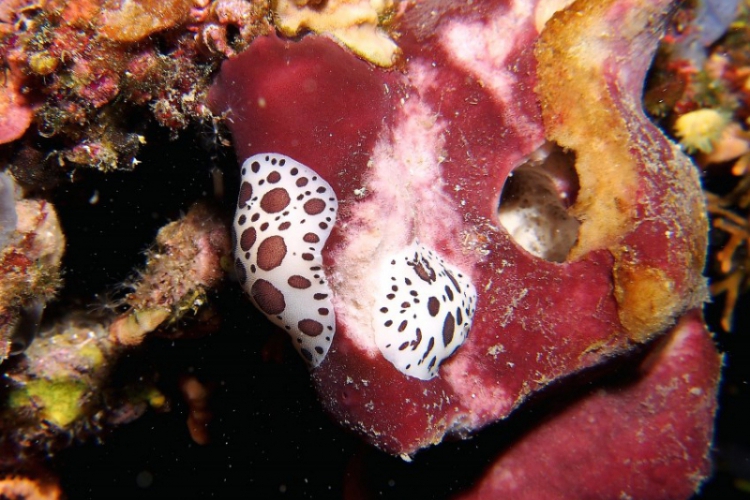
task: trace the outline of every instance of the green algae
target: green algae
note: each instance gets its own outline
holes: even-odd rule
[[[65,428],[78,419],[83,413],[84,409],[81,400],[86,390],[86,384],[80,381],[69,379],[54,380],[38,379],[29,382],[11,393],[9,399],[9,407],[16,410],[29,406],[41,408],[41,414],[44,420],[60,428]]]

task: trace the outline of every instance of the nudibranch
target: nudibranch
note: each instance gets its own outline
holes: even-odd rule
[[[261,152],[247,159],[241,169],[242,180],[234,223],[235,245],[235,264],[240,283],[258,309],[272,321],[290,334],[298,351],[311,367],[317,367],[325,357],[335,334],[336,320],[332,290],[325,272],[322,252],[336,220],[338,199],[332,187],[312,169],[285,155]],[[460,270],[443,260],[437,253],[416,240],[394,253],[386,253],[380,260],[371,263],[373,301],[369,310],[374,341],[384,357],[403,373],[424,380],[436,377],[440,363],[451,355],[467,337],[474,311],[476,292],[472,283]]]
[[[313,366],[318,366],[327,353],[335,331],[335,315],[332,302],[332,292],[327,282],[323,268],[322,250],[334,224],[338,207],[337,198],[330,185],[309,168],[284,155],[274,154],[259,154],[247,159],[241,169],[242,179],[234,227],[236,267],[240,283],[256,305],[269,319],[292,335],[296,349]]]
[[[313,369],[324,361],[337,330],[337,306],[348,302],[343,293],[359,303],[354,307],[345,305],[350,321],[363,326],[362,344],[372,353],[376,352],[407,376],[426,381],[436,376],[442,362],[451,356],[467,337],[475,308],[477,293],[469,275],[439,250],[447,237],[457,238],[460,221],[452,211],[450,199],[442,193],[438,162],[433,158],[413,158],[413,166],[405,171],[398,162],[362,177],[359,189],[353,186],[358,176],[350,173],[344,179],[340,173],[362,167],[343,151],[324,160],[308,159],[314,146],[309,136],[327,129],[319,127],[302,135],[294,134],[290,145],[265,136],[258,144],[269,143],[269,149],[243,148],[240,153],[249,155],[241,169],[242,180],[235,218],[235,264],[241,284],[257,307],[273,322],[289,333],[297,350]],[[375,107],[384,114],[402,94],[399,81],[393,81],[393,96],[389,88],[376,86],[371,68],[326,39],[306,37],[289,52],[290,43],[276,38],[259,39],[247,53],[264,53],[270,64],[304,63],[304,58],[328,56],[331,61],[344,61],[343,67],[318,69],[314,79],[300,80],[301,88],[288,89],[292,101],[296,92],[306,93],[306,82],[318,92],[337,83],[337,75],[347,75],[364,91],[374,92],[381,100]],[[332,273],[324,258],[325,245],[342,239],[342,231],[332,232],[337,225],[351,228],[357,236],[345,236],[354,243],[337,258],[358,274],[358,280],[343,280]],[[240,113],[239,107],[256,106],[263,110],[271,109],[276,122],[286,115],[274,98],[281,83],[268,76],[268,81],[249,102],[233,104],[232,113]],[[312,112],[299,109],[300,117],[288,117],[303,126],[326,115],[348,113],[354,103],[322,101]],[[380,128],[382,119],[376,116],[346,128],[354,141],[361,141]],[[407,185],[391,190],[390,213],[381,212],[380,200],[372,204],[361,191],[387,192],[379,186],[394,185],[397,178]],[[414,197],[408,192],[422,182],[434,209],[414,210]],[[338,132],[314,138],[333,148],[343,140]],[[339,198],[349,202],[344,216],[339,214]],[[253,129],[262,135],[264,127]]]
[[[244,175],[235,220],[237,269],[246,291],[265,314],[288,333],[308,364],[322,403],[335,418],[387,452],[406,456],[440,440],[448,433],[463,434],[506,417],[532,393],[565,376],[604,361],[664,334],[686,311],[699,307],[706,295],[703,271],[707,225],[697,171],[686,156],[647,119],[640,104],[643,81],[671,5],[669,0],[580,0],[574,3],[549,0],[486,0],[472,3],[412,2],[403,4],[393,24],[403,59],[396,69],[385,69],[362,60],[326,37],[310,34],[291,41],[274,34],[257,38],[244,53],[224,63],[208,98],[214,112],[226,113]]]

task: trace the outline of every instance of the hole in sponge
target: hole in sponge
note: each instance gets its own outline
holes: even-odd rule
[[[506,182],[501,195],[498,210],[498,220],[516,243],[530,253],[536,256],[552,262],[564,262],[577,240],[580,223],[576,218],[569,214],[568,209],[575,201],[579,188],[578,178],[574,166],[576,157],[571,153],[564,152],[560,147],[553,144],[547,144],[531,155],[526,162],[513,170]]]

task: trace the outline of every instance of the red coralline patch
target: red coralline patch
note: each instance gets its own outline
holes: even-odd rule
[[[348,172],[340,181],[355,186],[357,173],[366,164],[366,158],[360,158],[358,152],[374,147],[377,132],[391,121],[389,112],[403,95],[396,74],[376,70],[363,61],[357,59],[324,37],[308,36],[297,42],[283,42],[275,36],[260,37],[238,57],[223,65],[217,84],[212,87],[209,99],[217,110],[227,111],[234,135],[248,139],[234,142],[239,157],[244,159],[259,151],[261,143],[266,151],[281,151],[308,166],[323,154],[327,157],[325,171],[319,173],[327,178],[338,172]],[[263,123],[252,123],[240,117],[252,116]],[[322,144],[327,145],[325,154],[319,149]],[[392,94],[387,88],[388,83],[392,85]],[[314,123],[328,125],[310,127]],[[342,92],[342,86],[350,90]]]
[[[285,154],[315,172],[334,189],[339,209],[332,232],[322,252],[323,266],[310,267],[332,292],[336,328],[329,351],[311,373],[324,407],[338,420],[391,454],[409,455],[451,433],[463,434],[504,418],[534,392],[567,375],[602,362],[666,333],[684,312],[700,305],[706,296],[703,271],[707,225],[698,176],[691,162],[646,117],[640,104],[643,80],[672,3],[668,1],[613,0],[578,2],[545,23],[535,2],[484,1],[469,5],[434,2],[409,3],[395,22],[404,59],[399,70],[387,71],[361,61],[327,39],[313,36],[286,42],[274,36],[257,39],[245,53],[226,62],[209,96],[215,112],[226,112],[241,162],[243,179],[256,188],[271,180],[253,176],[252,161],[271,162]],[[258,279],[256,249],[236,247],[235,258],[249,283],[280,288],[282,284]],[[266,228],[242,218],[260,203],[247,193],[236,214],[235,228],[253,227],[260,242]],[[283,305],[297,311],[316,307],[313,300],[292,301],[290,293]],[[303,199],[307,191],[287,185],[291,199]],[[702,459],[711,433],[699,432]],[[715,375],[702,386],[711,400]],[[290,224],[305,225],[306,217],[287,216]],[[305,252],[304,246],[290,246],[287,255]],[[287,168],[283,178],[297,175]]]
[[[97,109],[98,108],[110,102],[119,92],[119,87],[120,79],[119,75],[110,69],[98,68],[95,70],[85,61],[81,61],[74,66],[74,72],[79,75],[87,74],[88,83],[79,89],[79,95]]]

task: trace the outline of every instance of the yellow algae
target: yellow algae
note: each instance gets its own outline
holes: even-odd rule
[[[620,307],[620,320],[634,342],[646,342],[656,332],[661,331],[669,326],[672,321],[670,313],[679,309],[681,298],[674,293],[674,284],[669,278],[664,271],[650,266],[627,262],[618,259],[613,270],[615,281],[615,296]]]
[[[39,52],[32,55],[29,59],[29,67],[31,71],[38,75],[45,76],[54,72],[59,67],[59,60],[45,52]]]
[[[146,399],[151,407],[158,409],[164,407],[167,400],[165,396],[159,391],[154,386],[148,390],[146,395]]]
[[[90,369],[97,370],[105,361],[104,355],[99,347],[93,342],[88,342],[81,345],[78,352],[84,358],[89,362]]]
[[[680,139],[680,144],[689,152],[699,151],[705,153],[711,153],[714,148],[714,142],[720,138],[725,128],[729,122],[729,118],[726,113],[713,109],[700,109],[685,114],[679,117],[676,121],[674,127],[675,133]]]
[[[274,21],[278,29],[287,36],[293,36],[307,29],[320,34],[328,34],[361,57],[379,66],[390,67],[395,63],[399,52],[398,47],[381,25],[381,20],[388,17],[394,8],[394,0],[331,0],[323,3],[289,0],[276,0],[273,4]]]
[[[83,412],[83,407],[81,399],[86,390],[86,385],[82,382],[69,379],[54,380],[38,379],[29,382],[23,387],[14,391],[11,395],[9,401],[11,407],[17,408],[30,405],[41,408],[41,414],[43,419],[57,427],[64,428],[74,422]]]

